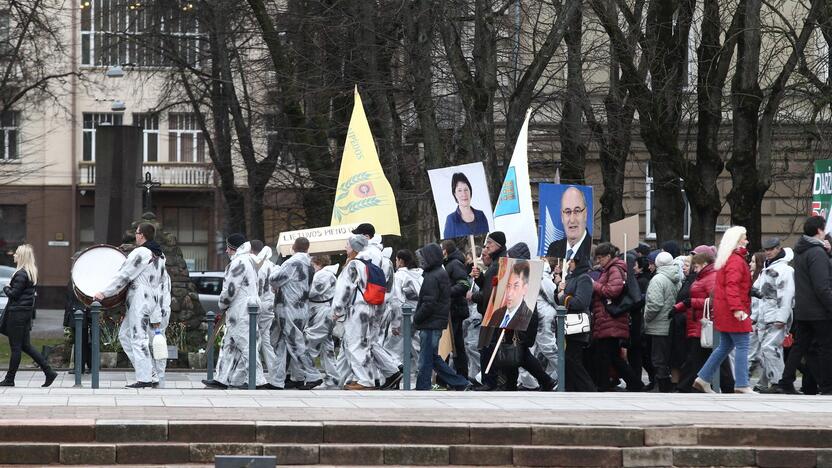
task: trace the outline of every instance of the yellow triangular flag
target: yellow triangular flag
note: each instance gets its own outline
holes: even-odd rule
[[[394,193],[383,172],[360,96],[356,86],[355,95],[355,102],[346,138],[334,203],[331,224],[336,225],[367,222],[374,225],[377,234],[401,235]]]

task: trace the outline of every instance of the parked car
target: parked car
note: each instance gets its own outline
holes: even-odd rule
[[[196,287],[199,297],[200,302],[205,312],[212,311],[218,314],[219,310],[218,304],[219,297],[223,287],[224,276],[224,272],[220,271],[212,272],[190,272],[190,278]]]
[[[15,268],[10,266],[0,265],[0,278],[11,278],[16,270]]]
[[[8,302],[8,298],[3,290],[4,287],[9,284],[11,277],[0,277],[0,310],[4,310]]]

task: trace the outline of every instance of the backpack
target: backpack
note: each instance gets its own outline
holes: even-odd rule
[[[366,270],[367,284],[366,289],[362,293],[365,303],[372,305],[383,305],[386,292],[386,277],[384,271],[378,266],[367,260],[356,258],[365,265]]]

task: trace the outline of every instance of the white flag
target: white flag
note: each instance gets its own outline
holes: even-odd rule
[[[525,242],[531,251],[535,252],[534,248],[538,245],[538,237],[533,208],[528,168],[527,146],[528,140],[528,125],[531,111],[527,111],[524,123],[518,136],[511,160],[497,202],[494,213],[494,220],[495,230],[503,232],[506,236],[508,248],[520,242]]]

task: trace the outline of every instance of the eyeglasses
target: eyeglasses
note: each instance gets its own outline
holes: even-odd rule
[[[576,208],[574,209],[566,209],[562,210],[562,214],[567,217],[571,217],[573,214],[576,215],[580,215],[586,211],[586,208]]]

